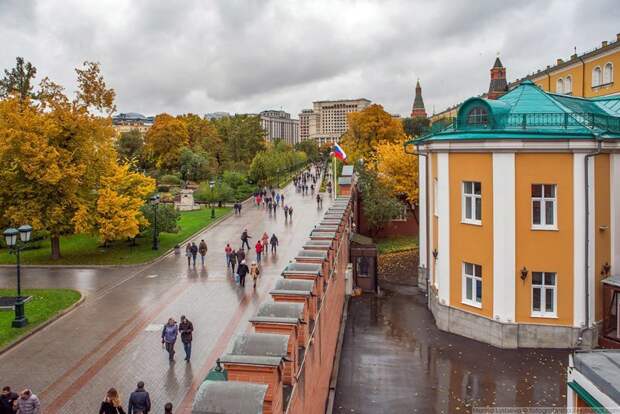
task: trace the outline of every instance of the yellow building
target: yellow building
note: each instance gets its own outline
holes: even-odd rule
[[[616,81],[617,72],[620,68],[620,34],[617,34],[614,42],[603,41],[600,47],[581,55],[574,54],[567,60],[557,59],[556,65],[548,67],[515,82],[509,86],[514,87],[524,80],[530,80],[544,90],[555,93],[583,97],[587,98],[620,94],[620,82]]]
[[[408,143],[408,151],[420,153],[420,286],[428,286],[430,308],[440,329],[506,348],[529,347],[574,347],[592,345],[597,341],[598,324],[602,319],[602,279],[620,269],[620,96],[590,99],[547,93],[530,81],[524,81],[498,99],[471,98],[460,105],[455,121],[449,128]]]

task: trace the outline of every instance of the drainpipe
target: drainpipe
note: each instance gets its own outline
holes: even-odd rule
[[[578,55],[578,59],[581,61],[582,65],[582,90],[581,97],[585,97],[585,63],[582,57]]]
[[[585,290],[585,324],[580,333],[577,343],[577,345],[581,345],[583,341],[583,333],[590,328],[590,315],[589,304],[590,300],[589,277],[589,269],[590,265],[589,260],[589,217],[590,213],[589,202],[590,198],[588,164],[589,158],[602,154],[601,144],[602,146],[602,141],[599,135],[595,135],[595,139],[597,143],[597,147],[596,151],[587,154],[584,158],[584,174],[585,180],[584,184],[585,194],[585,240],[584,244],[585,260]]]
[[[429,175],[428,154],[423,153],[419,152],[419,147],[420,146],[416,145],[417,151],[412,152],[408,152],[405,146],[405,152],[406,152],[412,155],[416,155],[419,157],[425,157],[425,220],[426,224],[425,228],[426,246],[426,276],[425,274],[426,285],[427,307],[431,306],[430,305],[430,285],[429,281],[430,275],[430,250],[429,241],[430,236],[429,207]]]

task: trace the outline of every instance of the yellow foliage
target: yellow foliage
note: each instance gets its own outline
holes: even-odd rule
[[[394,143],[386,142],[377,145],[377,161],[376,165],[380,179],[388,185],[393,191],[395,195],[401,195],[405,197],[409,204],[413,206],[418,204],[419,187],[418,184],[418,156],[405,154],[403,145],[406,139],[402,139]]]
[[[384,143],[393,143],[401,141],[405,135],[401,121],[385,111],[381,105],[373,104],[361,111],[348,114],[348,119],[349,129],[343,136],[341,143],[345,150],[349,159],[353,162],[363,158],[366,163],[374,163],[376,160],[376,150],[378,145]]]
[[[182,120],[167,114],[161,114],[156,117],[152,126],[145,135],[145,151],[155,162],[158,168],[171,170],[177,169],[182,148],[189,145],[189,134],[186,123]]]

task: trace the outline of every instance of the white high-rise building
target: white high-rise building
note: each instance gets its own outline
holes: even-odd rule
[[[266,133],[265,140],[272,142],[277,139],[280,139],[291,145],[295,145],[299,140],[299,120],[295,119],[291,119],[290,114],[281,110],[266,110],[259,113],[262,128],[264,129]]]
[[[317,101],[313,102],[313,109],[305,109],[299,114],[300,118],[300,139],[314,139],[318,145],[329,143],[337,142],[344,133],[349,129],[347,117],[349,113],[361,111],[370,105],[371,101],[367,99],[362,98],[360,99]]]

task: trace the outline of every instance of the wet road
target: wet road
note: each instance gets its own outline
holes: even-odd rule
[[[87,412],[96,412],[107,389],[113,386],[120,391],[124,402],[139,380],[144,381],[153,401],[153,412],[163,412],[163,405],[170,401],[184,413],[190,407],[194,392],[218,357],[224,352],[234,335],[248,330],[247,322],[261,302],[269,299],[269,293],[285,264],[301,249],[311,229],[322,215],[311,196],[301,196],[290,186],[284,191],[286,203],[296,207],[293,222],[285,222],[282,210],[274,217],[253,206],[245,206],[241,216],[232,216],[199,236],[208,242],[207,267],[188,268],[185,257],[172,255],[158,263],[137,268],[87,269],[25,269],[24,274],[24,287],[75,287],[86,293],[87,299],[79,308],[0,357],[0,382],[18,389],[28,386],[41,398],[46,413],[81,414]],[[262,277],[256,290],[247,284],[245,290],[238,287],[225,267],[224,245],[230,241],[235,248],[240,247],[239,233],[247,227],[254,241],[265,231],[277,233],[280,241],[279,252],[263,261]],[[182,347],[177,343],[177,363],[169,363],[160,343],[161,326],[170,315],[178,319],[183,313],[194,323],[195,331],[191,364],[184,363]],[[0,287],[14,286],[14,271],[3,269],[0,273]],[[331,204],[325,197],[324,210]]]
[[[351,299],[343,348],[334,408],[334,413],[470,413],[473,407],[516,407],[537,406],[566,407],[566,385],[565,380],[568,350],[502,350],[478,342],[440,331],[435,326],[432,316],[425,306],[425,297],[414,288],[404,288],[411,294],[396,294],[389,292],[382,298],[367,296]]]

